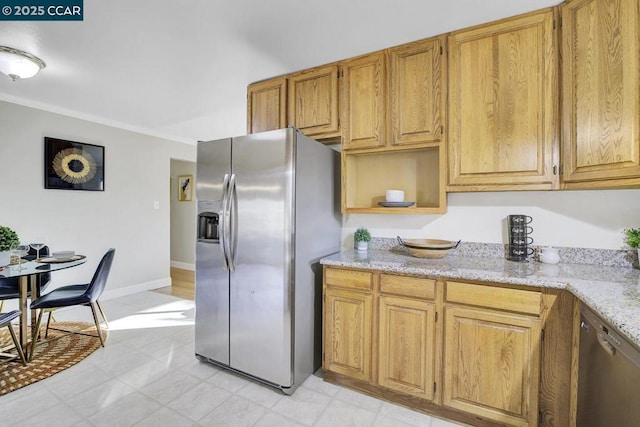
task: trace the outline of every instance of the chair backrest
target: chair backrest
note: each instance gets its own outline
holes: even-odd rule
[[[89,297],[91,302],[95,302],[100,296],[104,290],[111,267],[115,253],[115,248],[110,248],[103,257],[100,262],[86,291],[85,295]]]

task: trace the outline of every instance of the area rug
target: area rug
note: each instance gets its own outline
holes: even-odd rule
[[[70,367],[87,357],[100,346],[100,341],[97,337],[95,325],[82,322],[54,322],[51,326],[57,328],[94,334],[94,337],[76,334],[50,329],[48,338],[38,343],[32,360],[24,367],[17,358],[12,361],[0,360],[0,396],[49,377]],[[0,342],[4,345],[12,342],[8,329],[3,327],[0,331]],[[44,336],[44,326],[41,330]]]

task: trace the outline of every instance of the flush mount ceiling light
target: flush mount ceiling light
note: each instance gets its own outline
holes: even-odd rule
[[[13,80],[23,79],[32,77],[37,74],[40,70],[46,66],[45,62],[30,53],[4,46],[0,46],[0,71],[8,76]]]

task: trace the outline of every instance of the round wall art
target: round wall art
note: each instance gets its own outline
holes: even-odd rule
[[[53,138],[45,137],[45,188],[104,191],[104,147],[100,146]]]

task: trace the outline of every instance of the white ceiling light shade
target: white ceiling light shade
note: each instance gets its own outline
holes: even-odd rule
[[[13,80],[29,78],[37,74],[41,69],[46,67],[46,63],[39,58],[27,52],[4,46],[0,46],[0,71],[8,76]]]

